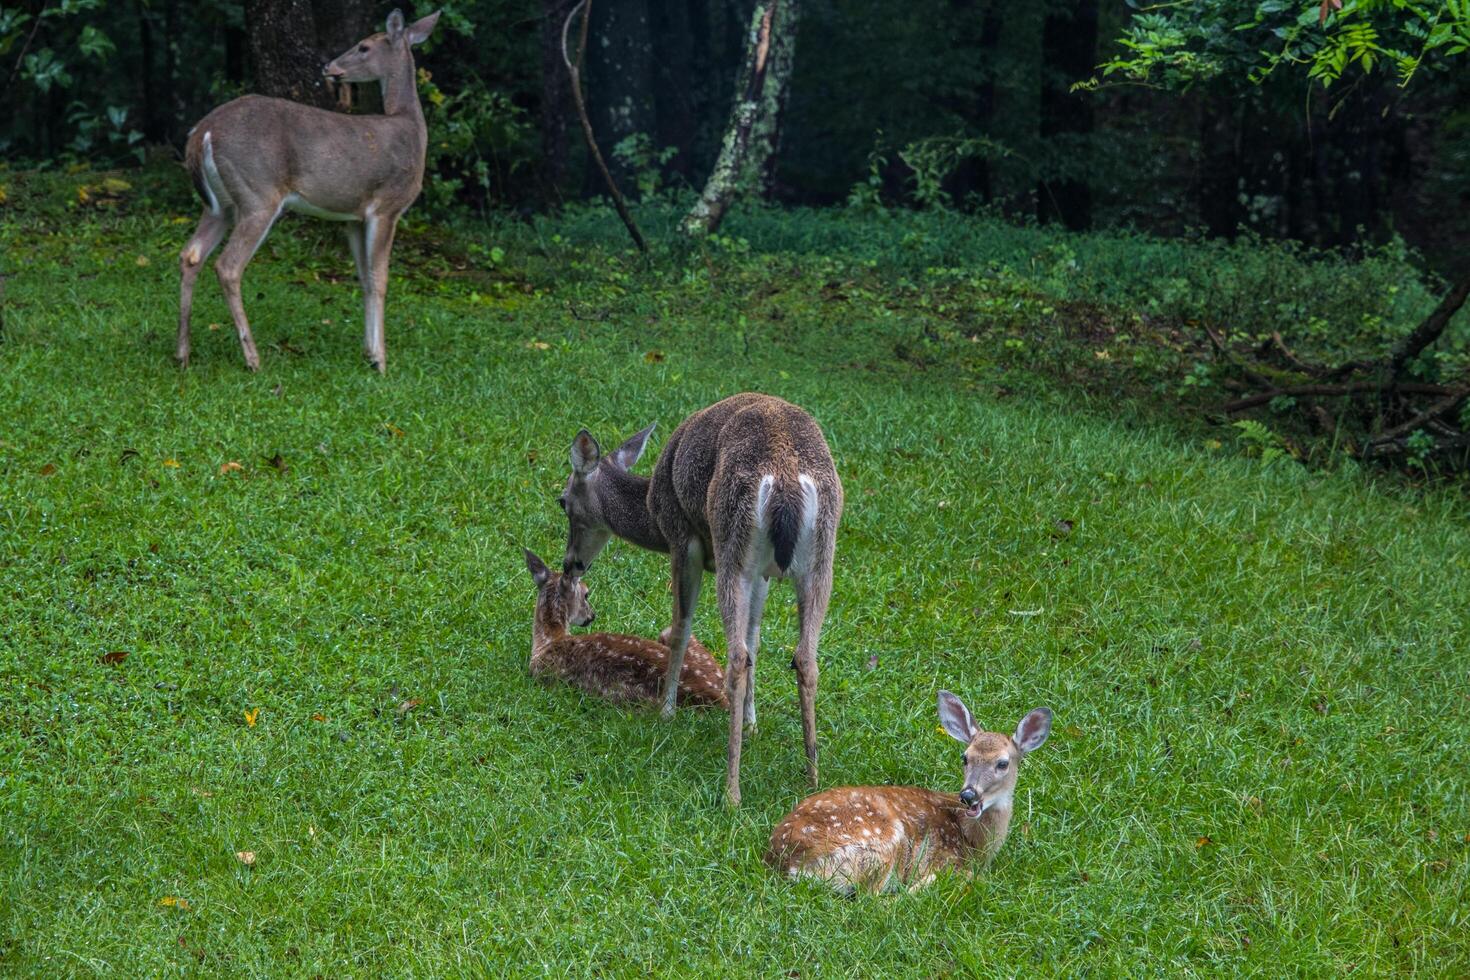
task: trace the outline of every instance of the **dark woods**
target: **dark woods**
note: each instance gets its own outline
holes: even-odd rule
[[[1224,77],[1179,95],[1120,85],[1086,93],[1073,90],[1109,52],[1130,8],[1097,0],[1027,5],[980,0],[802,0],[793,74],[776,122],[775,152],[756,181],[768,200],[813,205],[852,203],[993,210],[1077,229],[1126,224],[1168,234],[1198,227],[1225,237],[1245,229],[1330,246],[1400,234],[1432,255],[1446,256],[1465,233],[1465,223],[1443,218],[1460,213],[1470,182],[1470,82],[1446,74],[1402,92],[1386,72],[1323,92],[1294,77],[1259,85]],[[212,106],[247,90],[325,105],[342,104],[321,82],[320,65],[377,25],[392,5],[356,0],[121,0],[30,0],[0,7],[0,144],[10,160],[128,164],[155,147],[180,146],[188,127]],[[449,0],[441,34],[420,61],[428,71],[423,93],[433,130],[428,206],[547,206],[605,192],[581,141],[558,45],[571,0]],[[584,77],[590,120],[614,175],[630,198],[702,186],[716,161],[743,63],[751,0],[619,0],[594,4]],[[374,107],[373,93],[359,93],[358,109]]]

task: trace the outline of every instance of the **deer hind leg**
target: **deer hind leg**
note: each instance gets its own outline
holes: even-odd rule
[[[745,692],[743,721],[746,731],[754,733],[757,726],[754,693],[756,667],[763,613],[769,589],[769,579],[757,574],[751,583],[745,642],[747,655],[748,675],[744,688]]]
[[[203,213],[195,232],[180,253],[180,270],[181,278],[180,309],[176,350],[176,358],[181,366],[187,367],[191,354],[190,325],[194,287],[200,268],[221,241],[229,226],[229,221],[223,212],[207,209]]]
[[[364,284],[364,346],[367,358],[380,373],[386,373],[386,349],[384,315],[389,262],[398,216],[382,217],[369,212],[365,221],[363,234],[365,249],[364,264],[367,269],[367,280]]]
[[[692,617],[703,581],[703,547],[697,538],[691,538],[682,547],[676,543],[671,549],[674,597],[673,620],[669,644],[669,658],[663,693],[662,716],[665,720],[671,719],[675,712],[680,679],[692,628]]]
[[[827,548],[825,561],[818,560],[811,569],[796,582],[799,622],[799,635],[795,659],[799,689],[799,695],[809,783],[814,787],[818,784],[818,754],[815,719],[815,701],[818,679],[817,653],[819,636],[825,617],[830,598],[831,580],[831,550]]]
[[[238,221],[216,264],[215,268],[238,334],[247,366],[253,371],[260,369],[260,361],[244,310],[240,288],[243,271],[269,232],[280,212],[279,206],[242,217]]]
[[[730,706],[730,722],[727,752],[727,802],[732,807],[740,804],[740,761],[744,726],[743,717],[751,683],[750,659],[746,644],[746,632],[749,628],[752,582],[757,576],[748,573],[735,562],[726,562],[717,566],[717,594],[728,650],[726,677],[727,695]]]

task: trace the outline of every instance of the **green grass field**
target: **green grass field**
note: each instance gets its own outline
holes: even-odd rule
[[[922,295],[866,260],[822,260],[794,249],[666,256],[656,272],[576,227],[491,225],[468,238],[418,225],[405,230],[389,295],[387,378],[365,368],[351,262],[331,230],[296,219],[281,226],[245,275],[263,371],[247,374],[212,275],[200,278],[193,368],[172,367],[177,258],[194,210],[181,194],[75,224],[48,210],[0,212],[6,283],[0,385],[0,972],[33,975],[753,974],[767,976],[1470,972],[1470,800],[1466,770],[1470,504],[1454,489],[1414,493],[1347,466],[1328,473],[1251,457],[1198,424],[1151,420],[1138,391],[1037,380],[1035,389],[999,388],[969,361],[902,356],[935,312]],[[724,718],[684,711],[671,723],[615,709],[526,677],[534,593],[519,547],[559,556],[566,528],[554,502],[579,425],[610,443],[656,420],[643,473],[685,413],[744,388],[773,392],[807,407],[825,427],[848,493],[818,695],[823,785],[897,781],[958,790],[960,747],[937,729],[936,689],[959,692],[985,726],[1007,730],[1033,705],[1056,710],[1053,738],[1022,769],[1013,835],[989,873],[906,896],[845,898],[775,879],[759,860],[769,829],[805,792],[791,648],[796,634],[790,587],[773,589],[756,689],[763,728],[744,750],[742,809],[723,807]],[[614,542],[588,576],[600,628],[654,635],[668,619],[667,559]],[[710,585],[695,632],[722,650]],[[947,311],[950,321],[998,315],[984,304]],[[984,338],[948,346],[1008,356]]]

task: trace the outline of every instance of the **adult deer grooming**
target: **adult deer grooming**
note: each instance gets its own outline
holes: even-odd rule
[[[190,357],[190,317],[194,285],[200,268],[233,224],[234,230],[215,266],[249,369],[258,370],[259,358],[243,307],[240,291],[242,272],[284,209],[344,223],[364,300],[364,353],[380,372],[385,371],[384,305],[390,254],[398,218],[420,194],[428,133],[417,94],[412,46],[426,40],[439,17],[436,12],[408,26],[397,9],[387,18],[386,31],[366,38],[323,68],[326,78],[348,82],[381,82],[384,115],[344,115],[284,100],[251,95],[236,99],[212,111],[190,132],[184,162],[205,207],[196,231],[181,253],[181,298],[176,357],[185,366]]]
[[[814,786],[818,775],[815,718],[818,638],[830,598],[835,537],[843,503],[842,487],[821,429],[804,410],[767,394],[737,394],[689,416],[672,434],[650,481],[628,472],[645,448],[652,426],[642,430],[606,458],[587,430],[579,431],[571,447],[572,472],[559,502],[570,520],[564,571],[581,576],[613,534],[646,548],[670,553],[674,587],[673,624],[663,703],[664,718],[672,716],[695,605],[706,569],[715,571],[718,602],[727,642],[726,688],[731,712],[727,758],[727,799],[732,806],[740,802],[739,770],[743,729],[755,725],[753,678],[762,615],[771,576],[793,579],[798,601],[799,635],[794,664],[797,672],[808,776]]]

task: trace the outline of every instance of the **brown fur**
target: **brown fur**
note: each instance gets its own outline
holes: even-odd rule
[[[670,437],[649,481],[626,472],[641,454],[652,427],[643,430],[606,458],[584,429],[572,446],[573,471],[561,500],[570,522],[564,569],[577,575],[586,570],[612,534],[670,554],[674,585],[674,614],[669,674],[676,675],[705,569],[715,571],[718,599],[728,649],[726,687],[732,711],[727,759],[727,796],[732,805],[740,802],[739,765],[743,726],[754,725],[753,671],[769,577],[792,577],[796,589],[800,627],[795,657],[809,780],[815,785],[817,778],[815,707],[818,638],[830,598],[836,530],[843,506],[842,486],[825,439],[816,422],[802,409],[769,395],[744,392],[689,415]],[[811,482],[816,512],[811,528],[801,537],[808,503],[802,475]],[[675,699],[666,678],[664,713],[670,715]],[[770,480],[764,511],[758,512],[763,483]],[[637,508],[636,493],[643,491],[643,508]]]
[[[428,132],[418,98],[411,46],[426,37],[437,19],[437,13],[406,27],[399,11],[389,17],[389,32],[368,36],[325,67],[327,76],[354,82],[381,81],[385,110],[383,115],[346,115],[275,98],[247,95],[214,109],[192,129],[185,148],[185,167],[205,206],[198,227],[180,254],[181,286],[176,358],[186,366],[191,353],[190,318],[195,280],[204,262],[230,231],[230,238],[216,264],[216,270],[249,368],[256,371],[259,359],[241,299],[241,276],[249,261],[285,207],[328,215],[344,224],[356,264],[364,301],[364,350],[380,372],[386,363],[383,316],[389,261],[397,220],[421,192]],[[214,177],[208,171],[208,158],[214,161]]]
[[[895,887],[916,888],[928,882],[938,870],[968,870],[972,855],[982,855],[985,861],[998,850],[1008,830],[1011,809],[986,811],[978,818],[970,818],[955,794],[908,786],[865,786],[831,789],[807,798],[774,828],[764,858],[775,871],[793,877],[805,875],[828,881],[836,887],[872,891]]]
[[[959,698],[940,692],[940,717],[950,735],[966,743],[964,793],[943,793],[919,787],[897,786],[846,787],[825,791],[805,799],[773,829],[765,855],[766,863],[783,876],[816,878],[843,890],[881,891],[890,888],[920,889],[938,872],[947,869],[967,873],[989,864],[1007,838],[1021,759],[1045,741],[1050,728],[1051,711],[1037,708],[1022,719],[1015,736],[977,730]]]
[[[561,680],[589,693],[620,704],[655,705],[661,698],[661,685],[667,672],[669,651],[665,643],[628,635],[604,633],[569,634],[568,623],[578,619],[591,622],[584,583],[542,567],[547,577],[539,584],[529,673],[543,680]],[[678,697],[681,704],[727,707],[722,669],[707,649],[694,640],[681,674]]]

